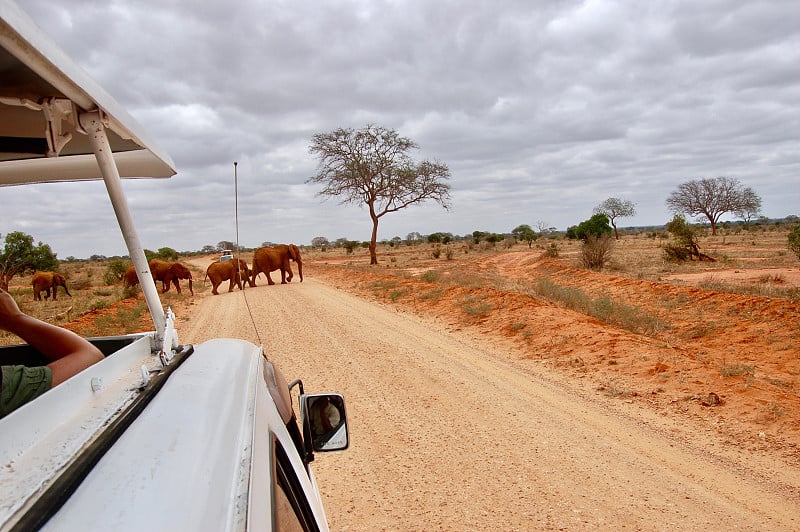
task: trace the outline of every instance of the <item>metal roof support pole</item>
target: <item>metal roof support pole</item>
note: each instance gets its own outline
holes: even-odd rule
[[[156,329],[156,345],[159,350],[162,346],[166,324],[166,320],[155,283],[150,273],[149,266],[135,229],[129,207],[121,185],[121,181],[106,134],[99,110],[80,114],[80,121],[81,125],[88,135],[97,161],[131,258],[137,272],[142,290]]]

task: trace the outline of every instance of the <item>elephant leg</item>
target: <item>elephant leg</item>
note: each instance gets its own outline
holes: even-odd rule
[[[50,288],[48,287],[45,291],[45,300],[49,299],[51,294],[50,293]]]
[[[175,287],[178,294],[181,294],[181,290],[179,282],[180,281],[176,278],[172,281]]]
[[[268,281],[268,285],[273,285],[276,283],[271,279],[270,272],[265,272]]]
[[[212,280],[212,294],[214,295],[218,295],[217,287],[222,283],[220,282],[216,282]]]
[[[53,285],[52,290],[53,301],[56,301],[57,299],[57,285]]]

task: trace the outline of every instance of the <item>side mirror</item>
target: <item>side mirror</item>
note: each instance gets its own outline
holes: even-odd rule
[[[303,429],[303,436],[307,453],[338,451],[347,449],[349,445],[349,437],[344,400],[342,394],[301,394],[299,399],[300,405],[300,412]]]

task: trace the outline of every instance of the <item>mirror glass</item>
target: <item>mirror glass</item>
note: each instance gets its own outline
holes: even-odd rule
[[[343,395],[337,394],[315,394],[313,395],[305,395],[301,397],[305,434],[310,436],[313,450],[322,452],[342,450],[347,448],[349,444],[349,438],[346,420],[346,415]]]

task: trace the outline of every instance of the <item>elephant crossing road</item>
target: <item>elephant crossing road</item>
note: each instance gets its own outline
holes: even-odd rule
[[[148,264],[153,280],[162,282],[162,293],[168,292],[171,284],[175,287],[177,292],[181,294],[181,288],[179,282],[180,279],[188,279],[188,289],[193,296],[193,280],[191,272],[187,267],[178,262],[169,262],[158,259],[151,259]],[[134,266],[130,266],[126,272],[124,279],[126,287],[131,287],[140,283]]]
[[[223,281],[230,280],[228,292],[232,291],[234,284],[241,290],[243,289],[242,281],[249,282],[251,286],[255,286],[251,273],[245,260],[236,258],[223,262],[217,261],[207,267],[206,276],[212,283],[212,295],[218,295],[217,289]],[[239,274],[237,277],[237,263],[239,266]]]
[[[265,273],[269,285],[275,284],[270,276],[270,272],[280,269],[281,273],[281,284],[285,284],[292,281],[293,273],[290,264],[290,260],[297,263],[301,283],[303,279],[302,264],[299,248],[293,244],[282,244],[271,247],[262,247],[256,250],[253,258],[252,277],[251,286],[255,286],[256,277],[260,273]]]

